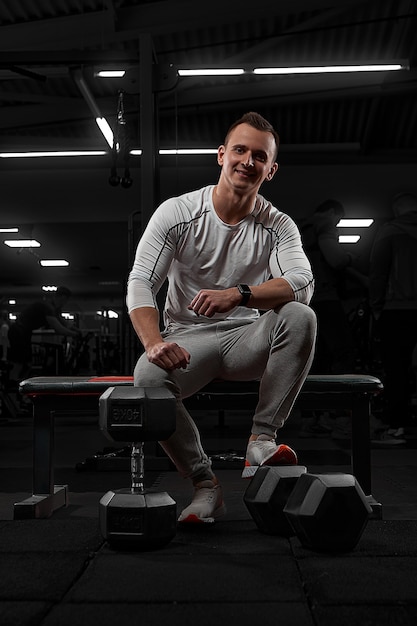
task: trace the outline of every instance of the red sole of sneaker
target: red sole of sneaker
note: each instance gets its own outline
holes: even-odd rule
[[[262,465],[297,465],[298,459],[296,453],[288,446],[284,444],[280,444],[272,456],[262,463]]]
[[[209,518],[203,519],[194,514],[190,514],[185,518],[179,521],[180,524],[210,524],[214,523],[214,518]]]

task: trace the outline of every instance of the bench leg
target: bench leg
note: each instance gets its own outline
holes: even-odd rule
[[[34,494],[30,497],[14,504],[14,520],[49,518],[52,515],[54,511],[68,504],[68,496],[67,485],[55,485],[52,494],[38,495]]]
[[[373,517],[380,519],[382,518],[382,506],[371,494],[372,490],[371,481],[371,456],[370,433],[370,398],[368,394],[358,394],[352,400],[351,412],[352,424],[351,458],[352,462],[352,471],[362,488],[373,510]]]
[[[56,509],[68,505],[68,491],[66,485],[54,485],[54,413],[48,404],[43,401],[34,400],[33,421],[33,489],[32,496],[20,502],[14,503],[14,519],[29,519],[50,517]]]

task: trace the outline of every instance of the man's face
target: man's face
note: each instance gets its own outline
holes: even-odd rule
[[[258,189],[265,180],[271,180],[278,168],[278,164],[274,161],[276,148],[274,137],[270,132],[260,131],[247,124],[239,124],[231,133],[226,145],[220,146],[218,150],[218,162],[222,169],[221,177],[237,191],[248,193]]]

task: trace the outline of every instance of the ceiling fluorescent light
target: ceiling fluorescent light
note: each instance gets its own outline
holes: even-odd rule
[[[95,76],[102,78],[121,78],[125,76],[126,71],[124,70],[101,70],[96,73]]]
[[[240,75],[245,73],[245,69],[237,68],[203,68],[199,69],[179,69],[178,72],[179,76],[184,76],[182,77],[191,76],[221,76]]]
[[[67,320],[74,320],[75,318],[73,314],[71,313],[66,312],[62,312],[61,315],[61,317]]]
[[[360,237],[359,235],[339,235],[338,239],[339,243],[356,243],[359,241]]]
[[[39,247],[42,245],[37,241],[32,239],[30,240],[21,239],[21,240],[17,239],[15,240],[6,240],[5,239],[4,244],[10,247],[19,248],[26,248]]]
[[[40,265],[44,267],[62,267],[69,266],[69,262],[65,260],[61,259],[62,260],[56,259],[58,260],[40,260]]]
[[[108,310],[102,311],[99,310],[95,313],[99,316],[101,316],[106,317],[110,319],[118,319],[119,316],[118,313],[112,310]]]
[[[199,149],[160,149],[158,154],[165,155],[188,155],[217,154],[218,150],[211,148],[209,149],[203,148]]]
[[[332,73],[359,72],[392,71],[396,71],[409,68],[404,64],[398,63],[396,64],[379,64],[357,65],[318,66],[286,67],[263,67],[254,69],[252,73],[259,74],[283,75],[294,74]]]
[[[92,156],[107,156],[108,152],[104,150],[91,150],[87,151],[73,150],[71,151],[48,151],[26,152],[21,152],[17,153],[13,152],[4,153],[0,153],[0,158],[19,158],[52,157]],[[217,148],[204,148],[186,149],[160,149],[158,154],[165,155],[171,155],[176,154],[180,155],[217,154]],[[138,156],[142,155],[142,149],[132,149],[129,153],[133,156]],[[103,118],[98,118],[103,122],[103,127],[102,132],[105,132],[107,121]],[[109,145],[113,145],[113,139],[110,140],[110,134],[111,130],[109,126],[108,141]],[[4,231],[0,230],[0,232],[18,232],[16,231]]]
[[[12,227],[10,228],[0,228],[0,232],[7,233],[19,232],[17,227]]]
[[[107,151],[101,150],[70,150],[66,151],[44,151],[22,152],[12,152],[0,153],[0,158],[29,158],[52,157],[62,157],[85,156],[103,156],[108,154]]]
[[[97,117],[96,122],[106,140],[110,147],[111,148],[113,148],[113,133],[111,128],[106,119],[102,117]]]
[[[102,115],[94,97],[89,88],[80,70],[74,70],[73,75],[74,79],[81,93],[94,116],[96,122],[104,136],[110,147],[113,148],[113,134],[108,123]]]
[[[374,221],[374,220],[370,218],[368,219],[354,219],[350,218],[348,219],[343,218],[338,222],[337,227],[348,227],[346,228],[355,227],[360,227],[358,228],[365,227],[370,227]]]

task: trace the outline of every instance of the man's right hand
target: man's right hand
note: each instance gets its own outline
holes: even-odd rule
[[[130,316],[135,330],[141,342],[145,349],[148,361],[166,370],[185,369],[190,361],[190,354],[183,348],[174,342],[164,341],[161,335],[159,327],[159,313],[154,307],[141,307],[131,311]]]
[[[186,368],[190,361],[190,355],[187,350],[172,342],[161,341],[153,345],[146,350],[147,357],[150,362],[164,369],[169,370]]]

